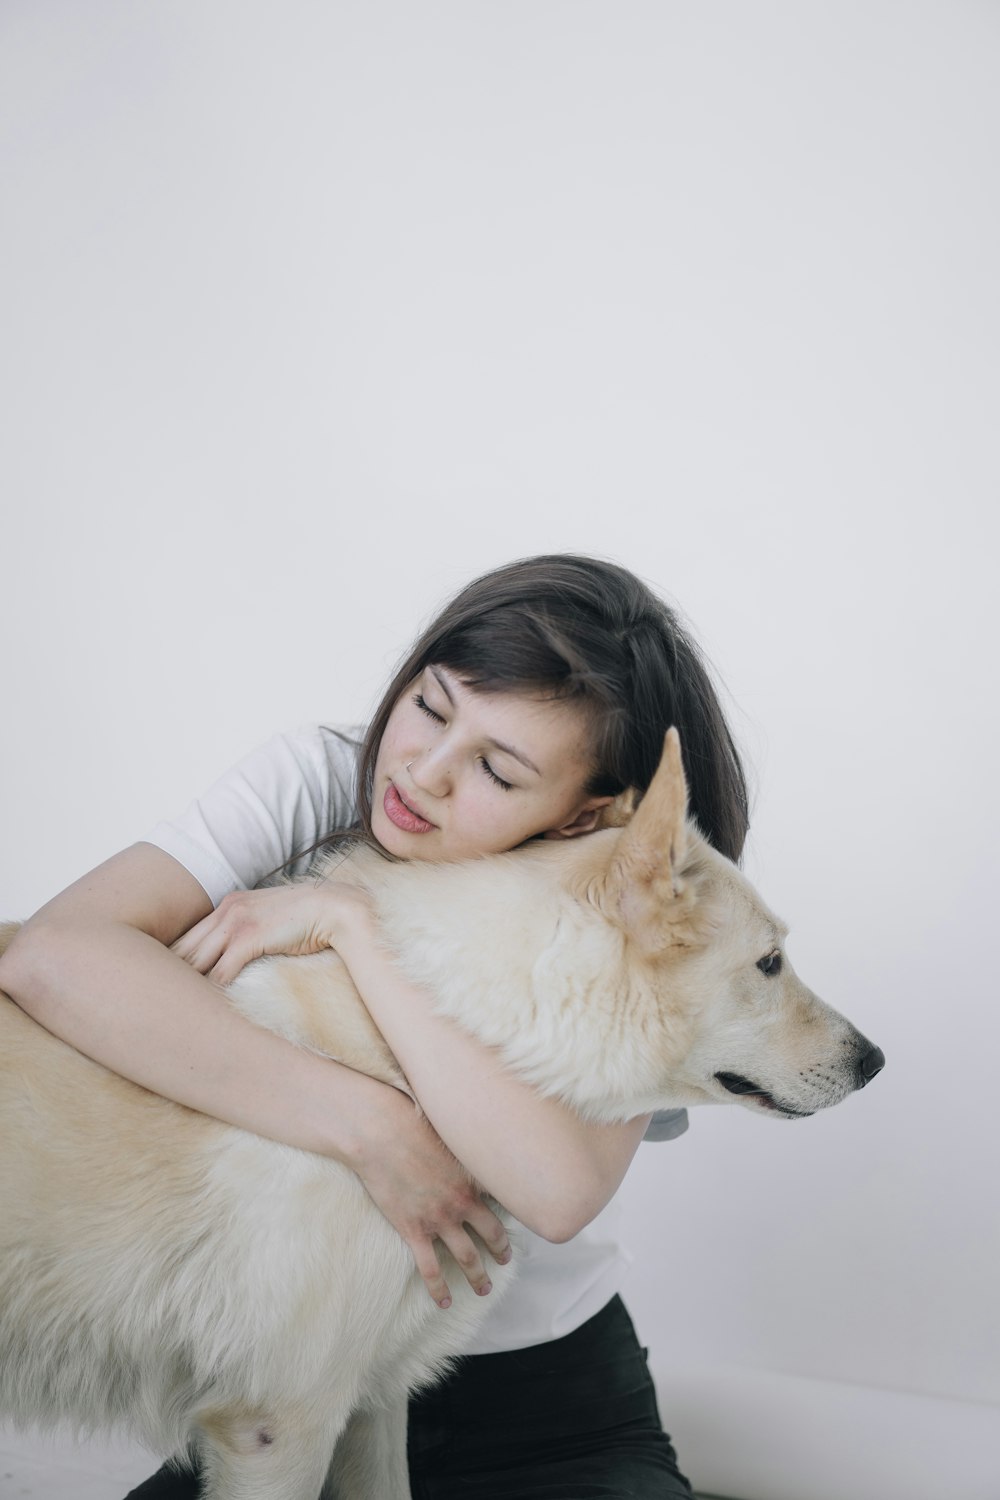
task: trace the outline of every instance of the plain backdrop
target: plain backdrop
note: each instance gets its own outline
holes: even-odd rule
[[[766,1404],[767,1380],[812,1380],[1000,1412],[996,1086],[996,648],[1000,9],[981,3],[656,3],[652,0],[383,3],[1,0],[0,8],[2,637],[2,914],[18,917],[202,790],[226,765],[275,731],[315,719],[363,719],[418,626],[471,575],[520,555],[574,549],[624,562],[680,608],[713,662],[755,787],[748,871],[793,929],[788,949],[800,974],[886,1051],[876,1085],[829,1113],[795,1125],[706,1108],[679,1143],[642,1149],[625,1190],[635,1259],[629,1300],[665,1382],[697,1368],[718,1374],[706,1450],[752,1441],[727,1429],[725,1371],[751,1372],[778,1445],[790,1423]],[[819,1495],[829,1454],[805,1454],[789,1482],[794,1500]]]

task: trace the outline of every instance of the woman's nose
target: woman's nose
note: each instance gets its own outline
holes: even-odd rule
[[[442,753],[442,747],[432,747],[417,755],[408,765],[409,773],[415,788],[435,797],[442,797],[450,788],[450,772],[446,755]]]

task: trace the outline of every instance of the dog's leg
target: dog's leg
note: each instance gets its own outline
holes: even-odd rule
[[[322,1500],[410,1500],[407,1460],[407,1404],[405,1396],[390,1406],[371,1410],[360,1409],[353,1413],[336,1446]]]
[[[196,1440],[202,1463],[203,1477],[202,1500],[317,1500],[327,1475],[335,1443],[346,1422],[349,1413],[332,1402],[318,1416],[277,1410],[267,1413],[249,1411],[246,1407],[223,1408],[199,1414]]]

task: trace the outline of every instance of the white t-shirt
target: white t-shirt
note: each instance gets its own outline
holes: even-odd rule
[[[177,818],[158,823],[145,839],[177,859],[200,883],[216,907],[228,892],[256,887],[281,866],[285,873],[304,873],[313,856],[306,852],[334,829],[350,827],[356,819],[357,761],[363,729],[311,725],[276,736],[239,762]],[[521,1270],[512,1290],[487,1318],[470,1353],[490,1353],[526,1347],[568,1334],[599,1311],[617,1291],[631,1257],[618,1238],[618,1207],[615,1199],[582,1231],[566,1244],[553,1245],[516,1223],[512,1230]],[[673,1110],[656,1114],[645,1139],[670,1140],[687,1129],[687,1111]]]

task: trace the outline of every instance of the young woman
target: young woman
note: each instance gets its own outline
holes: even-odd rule
[[[472,582],[430,625],[397,671],[370,726],[361,736],[320,726],[277,738],[242,762],[185,813],[75,883],[31,919],[0,962],[0,985],[42,1024],[103,1064],[168,1098],[287,1144],[329,1154],[353,1168],[405,1241],[443,1317],[450,1303],[437,1246],[446,1244],[474,1288],[489,1294],[489,1258],[509,1258],[508,1236],[459,1163],[519,1220],[520,1277],[454,1375],[410,1404],[410,1468],[414,1500],[615,1497],[691,1497],[659,1418],[643,1351],[616,1291],[625,1262],[609,1205],[642,1138],[667,1139],[687,1128],[683,1110],[614,1127],[589,1125],[500,1068],[490,1050],[431,1013],[428,996],[405,982],[380,951],[365,898],[347,885],[259,887],[278,867],[299,871],[333,829],[358,829],[396,859],[449,860],[510,849],[529,839],[585,837],[617,792],[649,786],[669,724],[681,731],[693,815],[718,849],[739,859],[747,828],[746,782],[723,713],[698,651],[671,611],[626,569],[593,558],[557,554],[515,562]],[[255,1027],[230,1008],[218,989],[262,953],[308,953],[327,946],[337,948],[425,1108],[421,1120],[401,1093]],[[197,1496],[198,1476],[163,1469],[131,1494],[146,1500]]]

